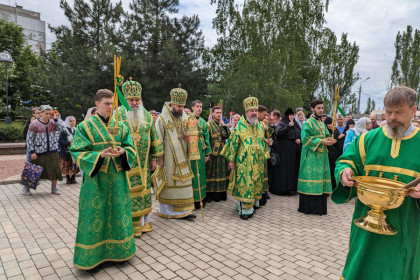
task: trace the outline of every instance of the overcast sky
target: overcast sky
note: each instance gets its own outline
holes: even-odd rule
[[[343,32],[348,33],[348,39],[359,46],[359,60],[355,70],[359,73],[362,80],[371,77],[362,84],[362,109],[366,107],[367,94],[376,98],[377,109],[382,109],[383,98],[386,92],[386,84],[389,80],[392,65],[395,55],[394,43],[397,32],[405,30],[407,25],[411,25],[415,28],[420,28],[420,0],[371,0],[367,1],[355,0],[330,0],[330,5],[326,18],[328,27],[334,31],[339,39]],[[216,6],[210,4],[210,0],[180,0],[179,14],[189,16],[197,13],[200,19],[207,46],[213,46],[217,41],[217,34],[212,28],[212,20],[215,15]],[[41,13],[41,19],[54,26],[68,23],[60,7],[58,0],[48,0],[48,6],[45,0],[0,0],[1,4],[21,5],[25,9],[33,10]],[[47,45],[54,41],[54,35],[47,30]],[[352,89],[356,92],[359,88],[360,80]],[[123,0],[123,6],[128,7],[129,0]]]

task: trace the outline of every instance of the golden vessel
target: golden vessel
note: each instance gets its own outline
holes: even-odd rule
[[[371,208],[365,216],[354,220],[354,223],[359,227],[363,229],[374,233],[386,235],[394,235],[398,233],[386,220],[386,214],[383,212],[386,210],[398,208],[404,201],[408,193],[409,189],[402,187],[406,185],[398,181],[379,177],[363,176],[359,176],[354,178],[359,200],[363,203]]]

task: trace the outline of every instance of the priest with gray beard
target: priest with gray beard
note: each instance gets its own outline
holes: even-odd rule
[[[246,119],[243,116],[230,136],[221,153],[229,162],[229,166],[232,171],[230,178],[228,189],[228,193],[231,193],[237,201],[236,208],[241,219],[246,220],[252,217],[255,209],[259,209],[259,201],[262,197],[263,190],[264,170],[264,166],[265,160],[270,158],[267,143],[266,145],[264,130],[258,119],[258,99],[254,97],[248,97],[243,101]]]
[[[141,84],[130,79],[130,81],[125,82],[122,87],[123,94],[131,110],[127,110],[127,108],[122,106],[119,109],[119,118],[130,130],[136,152],[136,160],[131,168],[127,173],[129,180],[129,187],[131,200],[134,235],[139,238],[143,233],[152,231],[152,226],[150,216],[152,210],[151,195],[151,172],[156,168],[158,160],[162,161],[163,151],[163,147],[158,137],[153,118],[149,112],[144,108],[141,97],[142,89]]]

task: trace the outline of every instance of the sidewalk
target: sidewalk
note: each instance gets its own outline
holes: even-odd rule
[[[81,185],[66,185],[60,183],[61,196],[49,195],[50,187],[49,182],[43,181],[33,195],[28,197],[21,195],[21,186],[17,184],[0,185],[0,279],[112,279],[271,279],[339,279],[347,252],[349,232],[354,204],[336,205],[329,200],[328,216],[308,216],[297,212],[298,197],[280,197],[272,195],[267,205],[257,211],[253,218],[247,221],[240,220],[235,211],[235,203],[232,196],[225,202],[207,204],[205,211],[205,223],[202,222],[200,212],[196,211],[197,219],[193,221],[163,219],[157,216],[157,204],[154,199],[152,217],[153,231],[144,235],[136,240],[137,250],[135,257],[122,265],[108,265],[95,274],[90,274],[74,267],[72,262],[78,214],[78,197]]]
[[[0,155],[0,184],[7,182],[12,183],[19,181],[23,170],[24,164],[26,160],[26,155]]]

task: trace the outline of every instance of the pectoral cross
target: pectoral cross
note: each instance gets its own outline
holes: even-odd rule
[[[138,142],[140,139],[141,138],[139,134],[137,133],[133,133],[132,135],[132,139],[134,142]]]

